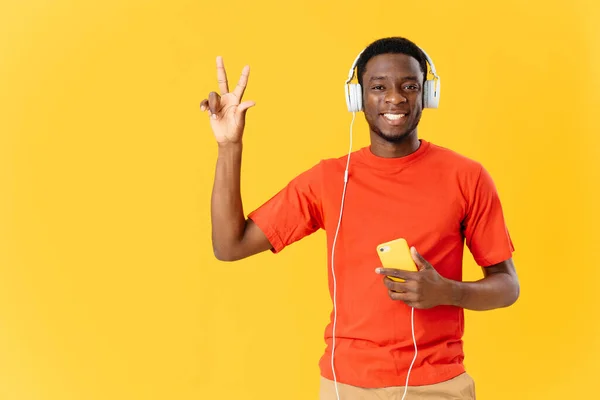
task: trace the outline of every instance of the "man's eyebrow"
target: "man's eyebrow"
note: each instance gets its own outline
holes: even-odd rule
[[[382,80],[389,78],[386,76],[374,76],[370,78],[369,81]],[[418,77],[416,76],[405,76],[407,77],[403,77],[402,80],[418,80]]]

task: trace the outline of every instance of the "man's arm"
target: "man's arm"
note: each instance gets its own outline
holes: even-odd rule
[[[412,247],[411,254],[419,271],[410,271],[394,269],[377,268],[376,272],[384,276],[384,282],[388,289],[388,295],[394,300],[400,300],[412,307],[426,309],[441,305],[450,305],[478,311],[507,307],[515,303],[519,296],[520,290],[519,284],[512,258],[497,264],[483,268],[484,278],[474,282],[465,282],[455,281],[441,276],[429,262]],[[387,277],[391,276],[405,280],[404,282],[396,282]]]
[[[471,184],[466,186],[465,192],[470,193],[468,210],[463,222],[464,233],[467,244],[476,262],[483,267],[484,278],[474,282],[452,282],[452,295],[450,299],[450,304],[473,310],[486,310],[511,306],[518,299],[520,292],[519,282],[511,254],[515,250],[508,232],[498,192],[490,174],[479,164],[479,173],[476,180],[473,175]]]
[[[245,125],[245,118],[247,110],[254,105],[253,101],[241,102],[249,78],[249,66],[244,67],[238,83],[234,90],[230,92],[226,73],[222,57],[217,57],[216,63],[217,71],[217,77],[220,93],[210,92],[207,99],[202,100],[200,108],[208,114],[211,127],[218,145],[218,155],[211,201],[212,238],[213,250],[217,260],[230,261],[238,260],[271,248],[271,244],[261,230],[251,221],[245,219],[242,205],[240,183],[242,148],[242,138]]]
[[[245,219],[242,202],[240,184],[242,149],[241,143],[237,144],[220,145],[218,155],[211,202],[212,238],[213,250],[216,258],[222,261],[235,261],[263,251],[269,250],[272,246],[260,228],[249,219]]]
[[[450,305],[458,306],[465,309],[481,311],[507,307],[515,303],[520,295],[520,286],[512,258],[494,265],[482,268],[485,277],[475,282],[467,282],[449,281],[451,289],[450,290],[451,295],[449,301]]]

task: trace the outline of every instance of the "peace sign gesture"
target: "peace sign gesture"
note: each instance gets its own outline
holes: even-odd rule
[[[241,102],[245,90],[247,85],[249,74],[249,66],[244,67],[238,83],[233,92],[229,92],[228,81],[222,57],[218,56],[216,60],[217,74],[218,83],[220,94],[211,91],[207,99],[202,100],[200,107],[202,111],[206,111],[210,118],[210,124],[218,144],[241,143],[242,136],[245,124],[245,115],[247,110],[256,104],[252,101]]]

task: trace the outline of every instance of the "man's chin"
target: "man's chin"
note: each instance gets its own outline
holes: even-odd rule
[[[376,131],[377,135],[383,139],[391,143],[400,143],[407,139],[410,136],[408,132],[402,131],[404,132],[388,132]]]

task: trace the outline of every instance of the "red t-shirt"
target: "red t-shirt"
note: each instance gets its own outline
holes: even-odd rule
[[[375,156],[368,146],[352,153],[342,220],[335,250],[335,273],[337,284],[337,310],[335,368],[338,382],[368,388],[404,385],[409,367],[414,356],[409,307],[402,302],[390,299],[381,277],[373,270],[381,265],[375,248],[378,244],[402,237],[428,260],[442,276],[458,281],[462,280],[462,261],[465,242],[478,265],[485,267],[510,259],[514,248],[506,226],[500,201],[493,181],[481,164],[440,146],[422,140],[417,152],[401,158],[383,158]],[[339,158],[323,160],[294,179],[283,189],[249,216],[263,231],[273,246],[273,253],[320,229],[327,232],[329,289],[333,297],[331,251],[339,216],[347,155]],[[409,385],[433,384],[452,378],[463,372],[463,309],[451,306],[439,306],[431,309],[415,309],[414,318],[418,355],[410,375]],[[331,355],[333,311],[324,336],[327,347],[320,361],[321,375],[332,380]]]

